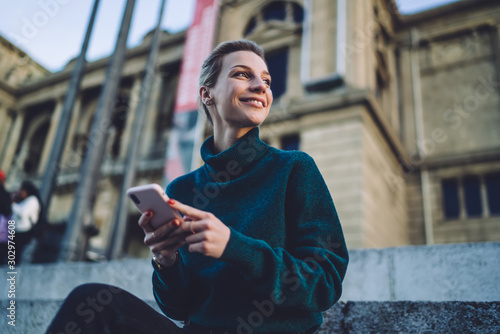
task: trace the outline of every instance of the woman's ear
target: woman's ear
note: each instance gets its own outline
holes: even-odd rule
[[[202,103],[206,105],[210,105],[210,101],[212,101],[210,90],[209,88],[205,86],[201,86],[199,90],[200,100],[201,98]]]

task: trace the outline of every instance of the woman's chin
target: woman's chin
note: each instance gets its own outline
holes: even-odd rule
[[[267,112],[265,115],[259,113],[257,114],[248,115],[247,119],[247,123],[250,125],[255,127],[260,125],[264,122],[267,117]]]

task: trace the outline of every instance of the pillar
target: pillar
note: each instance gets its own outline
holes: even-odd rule
[[[24,116],[24,111],[17,111],[17,113],[12,130],[9,137],[6,142],[6,148],[2,163],[1,164],[1,168],[4,172],[8,173],[9,170],[12,164],[17,146],[20,139],[22,129],[24,122],[25,114]]]
[[[151,90],[152,88],[151,97],[148,106],[144,121],[143,135],[139,144],[139,152],[141,152],[140,156],[143,156],[151,152],[152,145],[154,140],[155,132],[155,126],[159,111],[158,107],[161,90],[163,85],[161,76],[157,74],[154,75],[155,78],[152,85]]]
[[[81,94],[76,99],[72,114],[67,136],[66,141],[62,155],[62,159],[61,160],[63,169],[66,168],[77,168],[80,164],[80,158],[76,162],[72,154],[72,145],[77,127],[78,122],[80,121],[81,111],[81,105],[82,103],[81,98]]]
[[[52,149],[55,136],[58,127],[60,122],[61,114],[63,105],[63,101],[62,97],[58,97],[56,101],[54,109],[51,116],[51,120],[49,130],[44,144],[40,162],[38,170],[38,175],[43,175],[44,171],[46,167],[49,156]]]
[[[121,147],[120,158],[125,159],[131,138],[132,133],[132,129],[135,119],[136,114],[136,110],[140,96],[142,81],[141,75],[136,75],[133,84],[130,95],[130,101],[127,112],[126,117],[126,126]]]

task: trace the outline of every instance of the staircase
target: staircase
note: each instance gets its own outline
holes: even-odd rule
[[[500,242],[425,246],[414,246],[380,249],[351,250],[349,267],[344,283],[344,291],[340,302],[324,313],[324,324],[318,333],[500,333]],[[7,267],[0,267],[3,278],[0,282],[0,308],[3,312],[0,328],[0,333],[43,333],[66,295],[77,285],[89,282],[98,282],[111,284],[124,288],[144,300],[157,309],[152,294],[151,277],[152,267],[147,259],[128,259],[103,263],[84,263],[20,265],[15,275],[15,327],[9,325],[9,276]]]

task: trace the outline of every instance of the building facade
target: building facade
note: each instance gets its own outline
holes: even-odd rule
[[[400,15],[393,0],[299,0],[281,1],[259,0],[221,0],[217,42],[242,38],[254,40],[264,48],[273,81],[274,102],[269,117],[261,127],[261,138],[273,146],[284,149],[301,149],[314,158],[332,194],[350,248],[388,247],[412,244],[495,241],[500,240],[500,17],[500,4],[492,0],[466,0],[409,16]],[[13,58],[23,59],[22,52],[3,39],[0,57],[0,136],[1,168],[8,173],[7,186],[12,188],[25,178],[40,182],[48,161],[72,67],[72,61],[59,73],[50,73],[30,60],[30,71],[15,70],[17,80],[12,79]],[[109,128],[110,132],[92,219],[88,224],[97,227],[99,234],[89,240],[89,252],[98,257],[106,253],[119,194],[125,159],[151,38],[149,33],[140,45],[128,51],[120,86]],[[172,35],[165,32],[162,37],[155,82],[140,142],[140,153],[135,184],[161,182],[185,36],[184,32]],[[103,82],[108,58],[87,64],[81,90],[72,117],[60,172],[49,210],[49,219],[54,224],[66,221],[71,208],[86,147],[91,144],[90,125]],[[149,250],[142,245],[143,236],[136,223],[139,216],[130,204],[124,253],[130,256],[147,256]],[[205,136],[211,135],[207,126]]]

